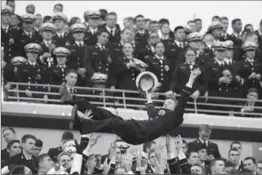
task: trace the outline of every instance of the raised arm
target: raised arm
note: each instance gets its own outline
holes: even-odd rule
[[[146,103],[148,117],[151,118],[155,118],[158,114],[156,108],[154,106],[152,99],[152,94],[147,92],[146,93],[147,105]]]

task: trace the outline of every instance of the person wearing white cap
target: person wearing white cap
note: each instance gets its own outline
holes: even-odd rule
[[[252,87],[257,88],[260,93],[261,89],[261,84],[262,80],[261,76],[262,72],[261,71],[262,67],[260,63],[255,59],[255,53],[259,45],[254,42],[250,41],[246,41],[242,46],[243,51],[244,49],[245,55],[245,56],[243,60],[239,61],[239,73],[240,77],[244,79],[244,82],[242,94],[244,96],[248,89]]]
[[[182,124],[183,122],[184,109],[188,99],[192,92],[192,87],[195,80],[201,72],[197,69],[191,72],[189,80],[184,89],[179,100],[178,104],[174,102],[167,104],[156,113],[151,119],[147,120],[123,120],[121,117],[117,116],[105,109],[96,107],[85,100],[76,102],[74,107],[73,107],[71,119],[72,119],[69,125],[69,128],[78,130],[82,134],[87,134],[92,132],[107,131],[111,131],[116,134],[125,142],[135,145],[141,144],[150,141],[154,140],[160,136],[165,135],[172,130],[173,130]],[[152,103],[151,94],[149,91],[146,95],[148,103]]]
[[[65,33],[65,28],[68,23],[68,19],[66,15],[58,12],[54,14],[52,19],[56,29],[56,34],[53,39],[54,39],[57,47],[64,47],[69,45],[72,39],[72,38],[66,31]]]
[[[214,21],[208,28],[208,33],[211,33],[213,36],[215,40],[215,41],[219,41],[221,39],[223,26],[220,21]]]
[[[21,65],[18,69],[18,74],[17,72],[18,77],[18,81],[20,82],[32,84],[45,84],[47,79],[46,80],[47,73],[43,66],[39,65],[37,62],[37,60],[42,49],[40,45],[36,43],[30,43],[26,45],[24,49],[25,49],[27,61],[24,65]],[[36,86],[30,85],[28,86],[20,86],[21,90],[25,90],[27,92],[21,94],[24,98],[25,94],[27,97],[46,98],[47,96],[48,95],[38,94],[34,94],[30,91],[40,91],[47,90],[42,86]]]
[[[68,58],[67,64],[70,70],[71,69],[76,69],[79,74],[78,81],[78,85],[81,86],[85,86],[87,82],[86,81],[86,75],[85,60],[86,62],[85,55],[86,57],[85,52],[87,51],[87,47],[89,47],[85,44],[84,39],[86,32],[86,26],[83,24],[77,23],[73,25],[72,25],[70,29],[70,31],[73,37],[73,42],[68,46],[67,47],[70,51],[71,53],[69,57]]]
[[[51,66],[56,64],[56,60],[55,60],[53,55],[52,53],[55,47],[55,43],[53,40],[53,38],[55,34],[55,26],[51,23],[44,23],[40,28],[40,30],[39,31],[42,37],[42,41],[40,44],[42,48],[42,51],[40,57],[39,56],[42,65],[43,65],[47,68],[51,67]]]
[[[18,50],[18,54],[25,56],[24,48],[26,44],[31,43],[40,43],[41,39],[41,35],[37,32],[34,29],[35,16],[31,14],[26,14],[21,16],[22,20],[22,32],[20,32],[17,38],[16,38],[18,42],[17,48]]]
[[[98,31],[99,21],[101,18],[101,12],[99,11],[86,11],[84,14],[84,18],[86,23],[88,23],[86,34],[86,38],[85,43],[89,46],[95,45],[97,42],[97,37]]]

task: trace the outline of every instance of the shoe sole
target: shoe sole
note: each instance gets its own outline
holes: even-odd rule
[[[69,129],[73,130],[74,129],[75,119],[77,111],[77,107],[78,109],[77,105],[74,105],[72,109],[71,116],[69,124]]]

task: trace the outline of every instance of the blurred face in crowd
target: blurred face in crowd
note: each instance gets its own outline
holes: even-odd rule
[[[209,34],[206,34],[203,39],[203,41],[205,44],[206,45],[210,48],[211,48],[214,42],[214,38],[213,35]]]
[[[116,27],[117,21],[117,16],[115,15],[108,15],[106,19],[106,23],[109,28],[112,28]]]
[[[247,99],[249,103],[255,103],[258,99],[258,94],[255,92],[250,92],[249,94],[248,92]]]
[[[169,109],[167,110],[174,111],[175,109],[177,104],[174,100],[170,99],[166,99],[168,100],[165,100],[163,107],[165,109]]]
[[[120,148],[116,148],[116,162],[121,162],[122,161],[122,157],[121,150]]]
[[[203,162],[207,160],[207,149],[202,149],[198,151],[200,161]]]
[[[242,22],[238,20],[239,21],[235,21],[237,22],[232,26],[234,32],[239,33],[242,31]]]
[[[121,36],[121,40],[124,42],[131,42],[133,37],[133,32],[131,30],[127,29],[126,28],[124,32],[122,32]]]
[[[48,41],[52,40],[52,39],[54,35],[54,33],[50,31],[42,31],[41,34],[43,38],[43,39]]]
[[[60,19],[56,19],[54,22],[54,24],[57,30],[61,30],[65,28],[66,23],[64,21]]]
[[[77,41],[83,41],[84,37],[85,37],[85,33],[80,31],[76,32],[73,33],[73,38]]]
[[[152,33],[149,35],[149,39],[148,44],[151,45],[155,45],[158,41],[159,43],[160,39],[157,33]]]
[[[254,59],[255,57],[255,50],[253,49],[249,49],[251,50],[247,50],[245,53],[246,57],[248,57],[250,59]]]
[[[202,21],[198,20],[195,21],[196,25],[196,31],[199,32],[202,30]]]
[[[96,165],[96,160],[95,155],[91,155],[91,157],[90,155],[87,161],[86,166],[89,168],[87,169],[91,168],[89,169],[94,169]]]
[[[76,152],[76,148],[75,141],[74,140],[70,140],[66,142],[65,142],[63,146],[62,144],[62,150],[63,152],[74,153]],[[69,75],[71,74],[70,72]],[[73,72],[72,74],[74,74]]]
[[[11,17],[11,20],[10,25],[14,27],[17,27],[20,23],[21,22],[17,16],[18,15],[13,14]]]
[[[151,166],[156,167],[157,165],[157,161],[158,161],[155,153],[153,152],[152,151],[149,155],[149,162]]]
[[[189,22],[188,25],[190,29],[192,32],[196,32],[197,26],[196,28],[196,23],[192,21],[193,22]]]
[[[196,58],[196,54],[195,51],[191,50],[188,50],[185,54],[186,62],[191,64],[195,62]]]
[[[61,12],[63,12],[63,7],[60,5],[56,5],[53,10],[54,13]]]
[[[220,18],[218,17],[213,17],[212,20],[212,22],[216,21],[220,21]]]
[[[150,31],[153,32],[157,33],[159,29],[159,24],[157,23],[151,23],[150,26]]]
[[[155,49],[156,55],[161,56],[163,56],[165,49],[164,44],[162,43],[157,43]]]
[[[133,54],[134,49],[131,43],[125,43],[123,46],[123,52],[125,55],[126,56],[132,56]]]
[[[34,139],[28,138],[25,143],[21,143],[21,144],[23,151],[30,155],[34,155],[33,154],[35,150],[36,141]]]
[[[169,24],[163,24],[161,28],[161,33],[164,34],[168,35],[170,33],[170,29]]]
[[[15,11],[15,6],[16,8],[15,1],[8,1],[8,3],[6,5],[10,6],[12,9],[13,14]]]
[[[124,18],[123,25],[124,23],[124,28],[133,28],[134,24],[133,20],[125,19]]]
[[[100,18],[89,18],[88,21],[88,25],[89,23],[90,27],[97,28],[99,24]]]
[[[216,38],[218,38],[222,36],[222,28],[216,28],[218,29],[214,29],[212,32],[212,35]]]
[[[34,24],[36,25],[34,26],[40,27],[42,25],[43,21],[43,19],[41,15],[36,15],[35,17],[36,19]]]
[[[233,55],[234,53],[232,48],[227,48],[225,52],[225,57],[228,58],[233,58]]]
[[[136,27],[140,30],[144,30],[145,28],[145,23],[146,25],[145,18],[143,17],[140,17],[136,18]]]
[[[185,155],[188,150],[188,148],[186,143],[183,143],[182,146],[182,150]]]
[[[209,140],[211,133],[211,131],[201,130],[199,132],[199,137],[205,142]]]
[[[228,159],[228,160],[234,164],[234,165],[238,165],[239,163],[240,158],[240,154],[239,151],[232,150],[229,152]]]
[[[256,166],[254,162],[250,159],[246,159],[248,160],[244,160],[243,165],[244,163],[244,169],[250,170],[252,173],[256,171]]]
[[[192,175],[199,174],[204,174],[204,173],[201,167],[197,165],[193,165],[192,167],[191,165],[191,169],[190,167]]]
[[[59,157],[58,161],[59,165],[64,166],[62,167],[67,168],[68,163],[70,162],[71,158],[69,155],[61,155],[63,156]]]
[[[226,173],[225,169],[225,165],[224,161],[220,160],[219,160],[215,162],[214,166],[212,166],[211,170],[212,174],[225,174]]]
[[[200,41],[191,41],[187,44],[189,44],[189,47],[195,50],[199,50],[202,44],[202,42]]]
[[[241,155],[242,151],[242,147],[241,144],[237,143],[233,143],[235,144],[232,144],[231,149],[237,149]]]
[[[27,57],[29,61],[34,63],[34,61],[35,63],[38,56],[38,54],[39,53],[30,51],[26,53]]]
[[[48,156],[44,157],[40,164],[40,166],[43,170],[43,172],[47,172],[52,168],[54,167],[54,163],[50,157],[51,156]]]
[[[70,73],[65,77],[68,85],[71,86],[75,86],[77,82],[77,80],[78,78],[76,73],[72,72]],[[71,142],[70,145],[72,142],[71,140]]]
[[[102,32],[102,33],[98,35],[98,43],[102,45],[106,45],[108,43],[109,39],[109,34],[106,32]]]
[[[245,28],[245,30],[252,31],[254,31],[254,29],[253,25],[247,25]]]
[[[23,29],[28,32],[31,32],[33,30],[34,26],[34,22],[28,21],[24,21],[22,24]]]
[[[257,163],[257,167],[256,172],[258,175],[261,175],[262,173],[262,163]]]
[[[230,166],[226,167],[225,166],[225,170],[227,174],[232,174],[232,172],[234,169],[234,167]]]
[[[8,129],[4,131],[3,134],[3,138],[5,139],[6,143],[10,142],[11,140],[15,140],[16,138],[16,134],[10,130]]]
[[[38,157],[36,156],[39,156],[41,151],[42,151],[42,147],[37,146],[35,147],[34,156]]]
[[[150,20],[146,20],[145,23],[145,27],[143,28],[147,30],[150,31],[150,23],[151,21]]]
[[[178,29],[175,33],[175,39],[181,42],[185,40],[186,36],[185,31],[184,29]]]
[[[115,174],[126,174],[126,172],[124,168],[120,167],[121,168],[117,168],[115,172]]]
[[[215,49],[214,54],[217,59],[222,61],[225,57],[225,50],[223,49]]]
[[[11,21],[11,14],[7,13],[3,13],[2,15],[1,13],[2,19],[1,23],[5,25],[9,25]]]
[[[34,14],[35,12],[35,6],[32,4],[28,5],[26,8],[26,12],[30,14]]]
[[[11,147],[6,150],[9,152],[10,157],[14,156],[21,153],[21,147],[20,143],[16,142],[14,142],[11,146]]]
[[[188,160],[189,164],[192,165],[200,163],[200,160],[198,152],[191,152]]]
[[[225,34],[228,28],[228,23],[229,25],[228,19],[222,19],[221,22],[223,26],[223,29],[222,29]]]
[[[68,59],[64,56],[58,56],[56,57],[57,61],[57,64],[60,65],[65,65],[65,64],[67,60]]]
[[[258,43],[258,36],[256,34],[252,34],[254,35],[248,36],[246,37],[245,41],[251,41],[257,43]]]

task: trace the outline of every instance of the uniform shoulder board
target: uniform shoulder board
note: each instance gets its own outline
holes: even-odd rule
[[[159,110],[158,115],[162,116],[165,115],[166,111],[164,110]]]

